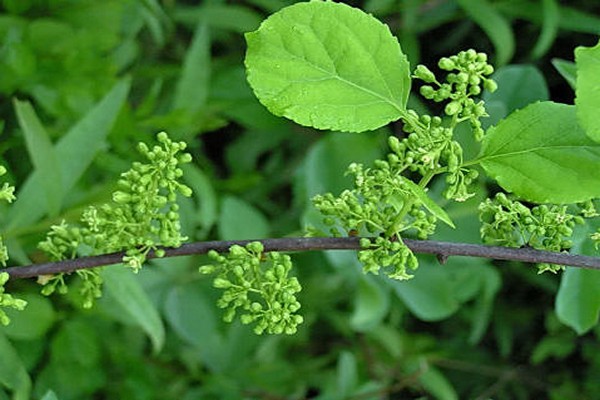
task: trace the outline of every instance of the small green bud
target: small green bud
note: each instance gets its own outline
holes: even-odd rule
[[[422,65],[418,65],[414,73],[415,77],[422,80],[427,83],[432,83],[436,81],[435,75],[426,66]]]
[[[436,92],[434,88],[428,85],[425,85],[421,87],[420,90],[421,95],[427,99],[431,99],[435,96]]]
[[[457,101],[452,101],[446,105],[445,110],[444,110],[447,115],[452,116],[459,113],[460,112],[462,108],[461,104]]]
[[[498,87],[496,82],[494,80],[490,79],[486,79],[484,82],[484,89],[491,93],[495,92],[496,91]]]
[[[130,202],[132,197],[129,193],[126,193],[121,191],[117,191],[115,192],[114,192],[112,197],[113,199],[116,203],[125,204]]]
[[[441,58],[438,63],[439,68],[443,70],[450,71],[456,68],[456,65],[454,61],[453,61],[449,58],[443,57],[445,58]]]

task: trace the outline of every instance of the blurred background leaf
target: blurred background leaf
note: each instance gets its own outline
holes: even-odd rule
[[[222,312],[214,305],[219,294],[196,268],[208,261],[200,256],[154,261],[134,277],[118,266],[108,267],[106,294],[91,311],[78,306],[76,287],[65,296],[41,297],[35,281],[10,281],[8,289],[30,301],[25,312],[10,314],[14,324],[0,330],[0,399],[243,399],[387,399],[404,398],[585,399],[600,391],[600,332],[593,284],[598,274],[588,271],[569,271],[561,275],[540,275],[523,264],[452,257],[445,266],[426,256],[412,281],[399,283],[363,274],[354,252],[294,253],[295,273],[304,287],[299,297],[305,322],[292,337],[255,336],[247,325],[222,323]],[[271,115],[255,99],[246,81],[243,63],[246,47],[242,33],[255,30],[265,17],[296,0],[187,1],[131,0],[0,0],[0,157],[19,198],[12,206],[0,205],[0,226],[10,248],[12,265],[47,261],[35,246],[52,224],[78,220],[85,206],[106,203],[120,176],[138,156],[134,146],[164,129],[187,141],[195,162],[185,168],[185,182],[195,189],[194,197],[181,200],[182,226],[189,240],[243,239],[300,235],[307,224],[327,232],[310,205],[311,196],[327,191],[337,194],[352,182],[344,173],[350,161],[368,163],[384,154],[387,135],[403,135],[400,122],[363,134],[316,132]],[[470,48],[488,53],[495,64],[499,91],[484,96],[491,117],[483,122],[492,126],[514,110],[541,99],[573,104],[576,73],[573,62],[575,47],[596,45],[600,31],[600,10],[594,1],[518,0],[359,0],[350,2],[384,21],[398,38],[412,68],[421,62],[435,69],[439,58]],[[440,182],[433,182],[430,192],[458,227],[440,226],[434,239],[478,243],[477,202],[498,188],[486,181],[472,200],[453,204],[441,199]],[[409,101],[410,106],[434,115],[415,94]],[[466,128],[457,134],[465,144],[471,133]],[[465,147],[465,156],[476,157],[477,147]],[[25,138],[35,133],[35,144]],[[586,254],[594,249],[575,248]]]

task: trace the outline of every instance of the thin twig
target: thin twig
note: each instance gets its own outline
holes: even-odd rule
[[[404,243],[415,253],[432,254],[443,260],[450,256],[464,256],[517,261],[532,263],[545,263],[600,270],[600,257],[595,257],[537,250],[530,248],[510,248],[506,247],[422,240],[403,239]],[[79,270],[121,263],[124,252],[114,253],[62,261],[5,268],[0,271],[9,273],[12,278],[26,278],[59,273],[67,273]],[[284,251],[289,252],[323,250],[360,250],[359,237],[329,238],[293,238],[259,239],[266,251]],[[225,252],[234,244],[244,245],[255,240],[241,240],[237,241],[209,241],[183,244],[180,248],[165,248],[165,257],[205,254],[211,249],[221,252]],[[148,259],[156,258],[154,252],[149,252]]]

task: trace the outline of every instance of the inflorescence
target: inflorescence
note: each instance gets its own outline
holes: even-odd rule
[[[164,131],[156,135],[159,144],[150,149],[145,143],[138,144],[138,150],[146,159],[146,163],[135,162],[130,170],[122,174],[118,184],[119,190],[113,193],[112,202],[97,206],[90,206],[84,211],[79,224],[75,226],[68,224],[64,221],[52,227],[47,237],[39,246],[54,261],[74,258],[80,256],[94,255],[126,250],[123,262],[137,272],[141,268],[149,251],[154,250],[158,258],[165,254],[161,247],[179,247],[186,238],[180,233],[179,208],[176,202],[177,194],[189,196],[193,193],[189,187],[180,182],[183,172],[179,166],[191,161],[191,154],[181,152],[186,148],[185,142],[173,142]],[[76,272],[82,282],[80,293],[84,300],[84,307],[91,307],[94,299],[100,297],[102,280],[97,270],[78,270]],[[39,282],[45,285],[41,293],[48,295],[56,291],[66,293],[68,289],[63,274],[59,274],[49,277],[40,277]]]
[[[415,269],[418,265],[415,255],[402,243],[401,235],[411,234],[420,239],[425,239],[434,233],[438,218],[448,222],[427,200],[426,186],[436,174],[445,174],[446,187],[443,193],[445,198],[463,202],[472,196],[468,188],[478,176],[478,171],[463,166],[463,151],[461,146],[454,138],[455,127],[468,120],[477,140],[481,140],[483,134],[480,119],[487,116],[483,101],[476,101],[474,97],[480,95],[483,89],[495,91],[496,83],[488,77],[494,70],[487,62],[487,55],[469,50],[452,57],[440,59],[439,68],[448,72],[445,83],[441,83],[427,67],[418,65],[413,76],[428,84],[421,87],[423,97],[436,102],[447,102],[444,110],[446,118],[419,114],[412,110],[404,111],[402,118],[406,135],[403,139],[389,137],[388,144],[391,151],[384,160],[376,160],[370,169],[355,163],[349,166],[347,173],[354,176],[354,189],[345,190],[337,197],[330,193],[313,197],[313,203],[323,216],[324,223],[330,227],[330,233],[337,236],[354,230],[360,234],[376,235],[376,239],[363,239],[358,257],[363,264],[365,271],[377,273],[382,268],[391,277],[397,279],[410,279],[408,270]],[[416,184],[406,176],[416,174],[422,178]]]
[[[290,257],[276,252],[264,253],[264,246],[259,242],[251,242],[244,247],[237,245],[231,247],[228,254],[223,255],[213,250],[207,254],[215,263],[200,267],[200,272],[206,274],[216,274],[213,283],[214,287],[224,291],[217,303],[218,307],[225,309],[224,320],[231,323],[237,312],[241,310],[240,321],[245,324],[257,323],[254,328],[255,333],[260,334],[264,332],[271,334],[294,334],[297,330],[297,326],[303,322],[303,317],[297,314],[301,304],[296,300],[296,294],[302,289],[296,277],[288,277],[292,266]]]
[[[539,205],[530,208],[518,201],[508,197],[503,193],[499,193],[492,199],[487,199],[479,205],[480,220],[482,224],[480,231],[484,243],[509,247],[520,247],[527,246],[537,249],[557,252],[566,251],[572,247],[571,235],[576,224],[584,224],[584,218],[595,215],[589,211],[594,208],[590,201],[574,213],[565,205]],[[563,266],[548,264],[538,264],[539,273],[547,271],[556,272],[564,268]]]
[[[3,271],[0,275],[0,324],[7,325],[11,320],[2,308],[13,308],[19,310],[23,310],[27,304],[26,300],[19,299],[5,292],[4,286],[9,279],[9,274]],[[7,183],[5,182],[0,189],[0,201],[5,201],[9,203],[15,200],[14,192],[15,188]],[[1,237],[0,238],[0,265],[5,266],[8,259],[8,251]],[[5,167],[0,166],[0,176],[4,175],[7,171]]]

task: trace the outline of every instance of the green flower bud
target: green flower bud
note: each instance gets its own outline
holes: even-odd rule
[[[414,73],[415,77],[422,80],[427,83],[432,83],[436,81],[435,75],[425,66],[423,65],[418,65]]]
[[[454,61],[453,61],[449,58],[443,57],[445,58],[441,58],[438,63],[439,68],[443,70],[450,71],[456,68],[456,65]]]
[[[448,103],[445,108],[445,112],[448,116],[452,116],[459,113],[461,111],[462,107],[460,103],[456,101],[451,101],[453,102]]]

